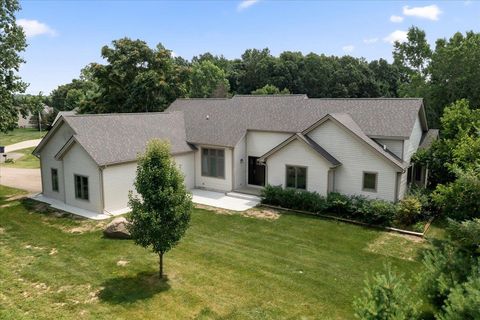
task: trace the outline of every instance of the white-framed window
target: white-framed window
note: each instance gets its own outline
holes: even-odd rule
[[[75,195],[77,199],[88,200],[89,200],[89,192],[88,181],[88,177],[79,175],[74,175],[75,191]]]
[[[372,192],[376,192],[377,190],[378,177],[378,173],[374,172],[363,172],[362,189],[364,191]]]
[[[224,149],[202,148],[201,163],[201,170],[202,176],[212,177],[219,178],[225,178],[225,153]]]
[[[307,184],[307,167],[297,166],[287,165],[286,168],[286,187],[288,188],[292,188],[306,190]]]

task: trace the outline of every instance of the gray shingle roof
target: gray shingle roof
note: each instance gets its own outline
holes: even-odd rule
[[[398,137],[405,138],[409,137],[418,114],[422,106],[422,99],[388,99],[384,98],[372,99],[310,99],[303,95],[275,95],[271,96],[235,96],[230,99],[177,99],[166,111],[184,111],[187,131],[187,140],[192,143],[219,145],[233,147],[242,137],[248,129],[254,130],[288,132],[301,132],[329,113],[348,113],[366,135],[372,137]]]
[[[156,113],[122,114],[86,115],[65,116],[64,120],[75,132],[74,137],[82,146],[98,165],[103,165],[133,161],[137,159],[137,154],[144,151],[148,141],[155,138],[168,140],[171,144],[172,154],[177,154],[192,151],[192,147],[186,142],[185,127],[182,113],[176,112],[170,113]]]
[[[419,149],[427,149],[431,146],[434,141],[438,139],[439,135],[439,130],[437,129],[431,129],[426,132],[425,131],[421,139],[421,141],[419,147]]]

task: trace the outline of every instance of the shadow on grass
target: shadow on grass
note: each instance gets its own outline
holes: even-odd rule
[[[170,286],[168,283],[168,278],[159,279],[157,272],[141,272],[134,276],[120,277],[109,279],[101,285],[105,288],[99,292],[98,296],[100,300],[112,304],[129,303],[133,303],[139,300],[148,299],[159,293],[169,290]]]

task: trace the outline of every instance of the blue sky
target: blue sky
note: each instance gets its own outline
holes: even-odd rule
[[[27,33],[28,48],[23,55],[27,62],[20,70],[20,74],[30,85],[26,92],[47,94],[59,85],[78,77],[81,68],[91,62],[101,62],[100,49],[111,41],[125,36],[144,40],[152,46],[160,42],[176,54],[188,59],[206,51],[224,55],[228,58],[237,58],[248,48],[269,48],[274,55],[286,50],[340,55],[347,54],[372,60],[382,57],[391,60],[392,40],[403,40],[407,29],[413,25],[424,29],[431,44],[438,38],[450,37],[456,31],[480,31],[480,3],[473,1],[295,1],[254,0],[204,1],[52,1],[21,1],[22,9],[17,18]]]

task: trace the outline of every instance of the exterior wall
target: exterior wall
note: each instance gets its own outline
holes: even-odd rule
[[[96,164],[79,144],[75,143],[67,153],[63,156],[65,189],[65,200],[66,204],[88,210],[100,213],[103,213],[102,193],[100,176],[101,174],[100,170]],[[77,199],[75,196],[75,185],[74,176],[75,174],[89,177],[88,178],[89,200]]]
[[[241,188],[245,186],[247,181],[246,180],[248,158],[246,156],[246,135],[236,145],[233,151],[233,157],[234,185],[234,189]]]
[[[410,163],[411,158],[417,150],[420,143],[423,132],[420,121],[420,117],[418,116],[414,125],[411,135],[408,140],[405,141],[405,155],[404,162]],[[400,179],[399,190],[399,194],[397,198],[402,199],[406,193],[408,188],[407,181],[408,175],[408,169],[407,171],[401,175]]]
[[[233,175],[233,170],[232,166],[233,152],[231,148],[220,147],[216,146],[199,145],[197,151],[195,151],[195,186],[199,188],[203,188],[208,189],[219,191],[231,191],[233,185],[232,181]],[[201,171],[201,152],[202,148],[208,148],[223,149],[225,153],[225,178],[218,178],[202,176]]]
[[[329,163],[303,143],[297,140],[295,140],[275,153],[267,159],[267,182],[271,185],[280,185],[285,188],[286,184],[286,165],[294,165],[307,167],[307,191],[315,191],[323,195],[327,195],[328,185],[328,174],[330,167]]]
[[[389,150],[394,154],[401,159],[403,159],[403,155],[404,141],[402,140],[382,139],[376,139],[380,144],[385,145],[386,145]]]
[[[128,208],[128,194],[130,190],[135,191],[133,184],[136,176],[137,162],[130,162],[128,163],[108,166],[102,170],[103,177],[104,201],[105,210],[109,213],[115,213],[115,211],[122,211]],[[192,189],[194,185],[194,154],[191,153],[174,156],[175,161],[185,177],[185,182],[187,189]]]
[[[42,193],[47,197],[61,201],[65,201],[65,191],[63,163],[64,162],[55,160],[55,156],[58,152],[65,144],[69,140],[73,133],[72,129],[64,123],[60,126],[40,152],[41,175],[42,185]],[[58,170],[59,190],[58,192],[52,190],[51,169],[54,168]]]
[[[335,191],[350,195],[357,194],[372,198],[377,198],[392,201],[396,200],[397,181],[396,177],[397,173],[400,169],[396,168],[380,155],[345,129],[331,120],[327,120],[317,128],[310,132],[309,136],[343,164],[335,170]],[[363,191],[362,188],[364,171],[377,173],[377,191],[373,192]]]
[[[265,132],[262,131],[248,131],[246,137],[246,146],[247,156],[252,156],[259,157],[263,155],[290,137],[292,133]]]

